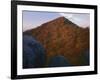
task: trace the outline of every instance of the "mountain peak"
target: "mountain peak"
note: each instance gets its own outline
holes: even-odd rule
[[[71,24],[73,26],[79,27],[79,26],[75,24],[68,19],[62,16],[60,17],[59,17],[51,21],[50,22],[53,23],[59,23],[57,24],[62,25]],[[48,22],[48,23],[49,23],[49,22]]]
[[[66,18],[62,16],[63,17],[59,17],[54,20],[65,20]]]
[[[54,21],[58,21],[63,23],[64,22],[66,18],[64,17],[59,17],[53,20]]]

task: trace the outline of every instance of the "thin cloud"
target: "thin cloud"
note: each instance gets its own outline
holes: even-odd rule
[[[79,26],[80,27],[85,28],[90,26],[90,18],[89,14],[83,13],[78,14],[80,13],[58,13],[68,19]]]

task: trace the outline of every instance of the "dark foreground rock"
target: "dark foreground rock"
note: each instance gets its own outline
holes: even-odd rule
[[[31,36],[24,35],[23,38],[23,68],[35,68],[44,67],[46,59],[45,51],[42,45],[38,42]]]
[[[72,66],[66,58],[62,56],[56,56],[52,58],[51,58],[49,62],[48,63],[48,67],[59,67]]]

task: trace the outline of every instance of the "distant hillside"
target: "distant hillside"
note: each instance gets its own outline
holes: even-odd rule
[[[45,23],[38,27],[34,29],[29,30],[24,32],[24,34],[31,35],[37,40],[44,46],[46,50],[47,58],[49,61],[49,58],[53,56],[60,55],[65,56],[72,64],[76,65],[80,65],[79,60],[80,55],[84,53],[83,52],[86,50],[89,50],[89,28],[82,28],[73,23],[67,19],[63,17],[60,17],[56,19],[49,22]]]

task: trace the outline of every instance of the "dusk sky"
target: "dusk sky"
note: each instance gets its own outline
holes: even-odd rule
[[[57,18],[59,17],[63,17],[62,16],[68,19],[79,26],[84,28],[88,26],[90,26],[90,15],[85,13],[60,13],[56,12],[58,13],[52,12],[43,12],[29,11],[23,11],[23,31],[25,31],[29,29],[35,28],[41,25],[42,24]]]

